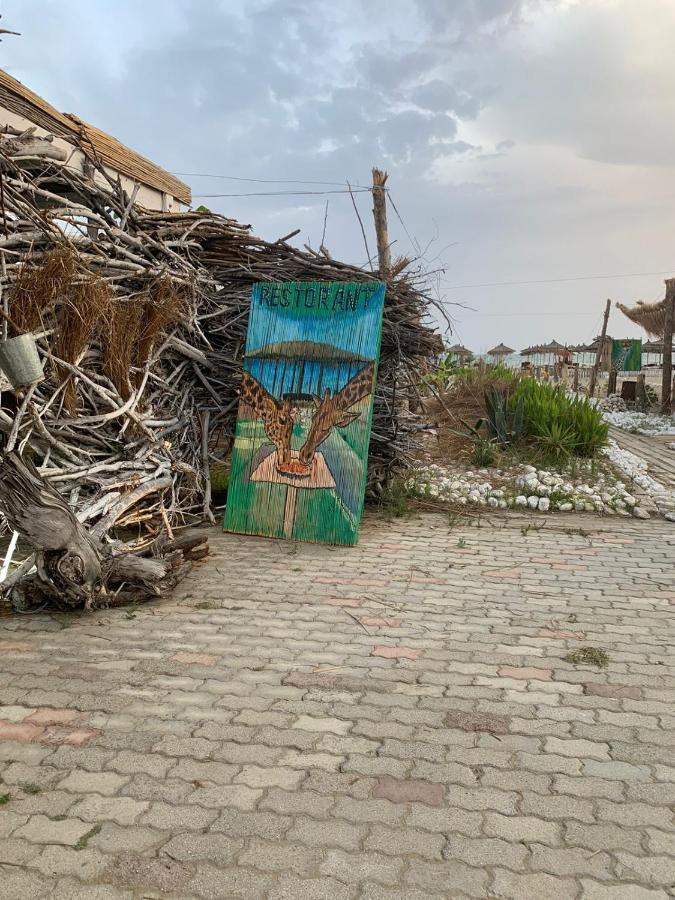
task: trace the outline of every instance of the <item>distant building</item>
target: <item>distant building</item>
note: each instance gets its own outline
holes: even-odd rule
[[[108,173],[114,177],[120,176],[123,189],[131,196],[137,186],[135,202],[149,210],[164,211],[176,211],[191,204],[191,191],[189,186],[151,161],[127,147],[113,137],[73,115],[61,112],[0,68],[0,137],[4,143],[23,135],[20,144],[25,142],[25,161],[29,165],[33,138],[35,145],[40,145],[39,155],[67,161],[67,165],[82,172],[85,167],[85,156],[78,148],[76,138],[91,149],[90,156],[99,159]],[[51,148],[44,139],[53,136]],[[21,158],[20,153],[12,152],[12,158]],[[95,179],[102,181],[103,175],[95,173]]]

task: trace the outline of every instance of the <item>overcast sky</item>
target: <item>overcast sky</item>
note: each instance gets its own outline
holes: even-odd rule
[[[391,197],[405,225],[389,208],[393,255],[423,251],[428,268],[445,270],[433,282],[455,322],[455,339],[480,352],[501,340],[515,348],[552,339],[585,342],[598,333],[606,297],[629,303],[662,297],[664,274],[625,275],[675,271],[675,103],[675,0],[290,0],[4,0],[2,24],[23,34],[2,39],[0,65],[62,110],[77,113],[175,173],[213,173],[249,179],[337,182],[336,186],[253,182],[184,175],[199,203],[253,225],[255,232],[273,240],[299,227],[298,243],[320,244],[327,200],[326,245],[334,256],[362,265],[366,260],[363,240],[348,194],[208,198],[200,195],[293,190],[341,190],[345,181],[368,185],[373,164],[388,169]],[[474,285],[608,274],[614,278],[480,287]],[[640,330],[613,309],[609,333],[639,336]],[[356,195],[372,252],[375,247],[368,193]]]

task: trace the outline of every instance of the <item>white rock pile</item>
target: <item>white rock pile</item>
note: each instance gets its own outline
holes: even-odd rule
[[[648,517],[649,513],[642,509],[625,484],[603,468],[593,468],[589,463],[583,462],[578,465],[576,473],[541,470],[529,465],[519,466],[510,471],[481,469],[477,471],[454,472],[447,468],[434,464],[416,470],[407,483],[407,487],[421,495],[459,504],[501,509],[514,508],[527,508],[540,511],[591,512]]]
[[[610,424],[629,432],[647,435],[675,435],[675,417],[644,413],[633,410],[610,410],[603,408],[603,419]]]
[[[619,446],[615,441],[610,439],[608,446],[602,451],[613,465],[629,478],[631,482],[639,486],[653,501],[659,512],[668,520],[675,521],[675,491],[671,490],[650,476],[647,470],[647,463],[642,458]]]

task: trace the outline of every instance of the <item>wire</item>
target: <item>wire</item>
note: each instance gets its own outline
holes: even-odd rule
[[[206,173],[171,172],[172,175],[183,177],[204,177],[243,182],[270,184],[304,184],[343,187],[345,182],[309,180],[283,179],[271,179],[249,178],[227,175]],[[356,187],[363,189],[371,189],[364,185],[357,184]]]
[[[604,279],[637,277],[672,274],[672,269],[665,271],[659,271],[632,273],[625,273],[605,274],[572,276],[548,279],[517,281],[510,281],[487,283],[467,284],[449,285],[449,289],[465,289],[489,287],[502,286],[543,284],[587,280],[597,280]]]
[[[306,191],[292,191],[287,191],[258,192],[244,193],[205,194],[192,194],[193,198],[220,198],[243,197],[282,196],[297,196],[316,195],[339,194],[350,194],[349,190]],[[370,192],[371,188],[363,188],[351,192],[355,193]]]

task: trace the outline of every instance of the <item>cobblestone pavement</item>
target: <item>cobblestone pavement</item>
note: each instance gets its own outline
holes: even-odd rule
[[[388,524],[369,518],[357,549],[333,549],[214,534],[212,559],[193,574],[169,602],[90,615],[21,617],[0,620],[0,898],[265,898],[269,900],[429,900],[496,897],[535,900],[666,900],[675,880],[675,743],[673,638],[675,531],[661,521],[554,518],[494,520],[493,525],[448,527],[447,517],[429,516]],[[607,650],[607,668],[565,661],[566,654],[585,646]]]

